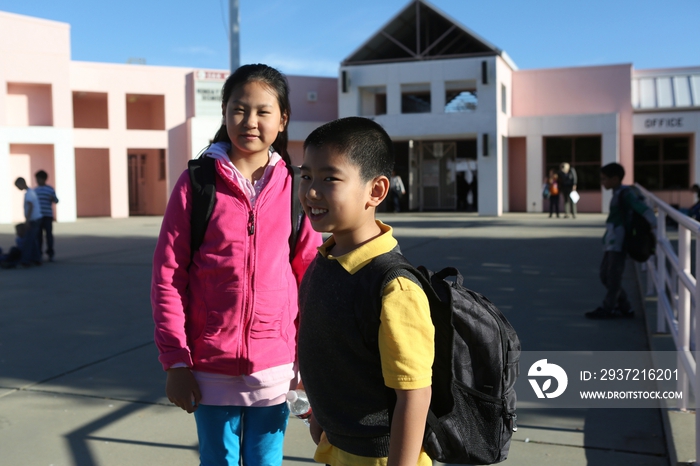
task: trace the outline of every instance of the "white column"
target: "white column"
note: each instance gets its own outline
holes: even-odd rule
[[[391,82],[386,85],[387,95],[387,115],[397,115],[401,114],[401,86],[399,82]]]
[[[503,155],[501,145],[495,140],[499,137],[497,131],[488,132],[488,155],[484,155],[483,138],[483,133],[479,133],[477,141],[478,161],[478,210],[480,216],[501,216],[503,211],[502,166]]]
[[[607,131],[602,134],[602,144],[601,167],[611,163],[615,162],[620,163],[620,152],[619,148],[620,144],[619,137],[619,115],[617,115],[615,127],[608,131]],[[612,190],[607,190],[603,189],[601,212],[604,213],[608,213],[610,202],[612,198]]]
[[[75,151],[72,136],[72,129],[60,130],[54,146],[54,166],[59,203],[56,206],[57,222],[72,222],[76,220],[77,216],[77,204],[75,168]]]

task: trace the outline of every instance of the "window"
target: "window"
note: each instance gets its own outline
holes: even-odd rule
[[[163,95],[152,95],[126,94],[126,125],[128,130],[165,130],[165,108]]]
[[[501,84],[501,110],[503,114],[507,113],[507,92],[505,84]]]
[[[600,136],[584,136],[580,137],[545,137],[545,169],[543,177],[552,169],[558,170],[561,163],[568,162],[576,171],[578,179],[577,190],[600,190],[600,174],[602,147],[602,141]]]
[[[378,86],[376,87],[368,87],[360,89],[361,107],[361,116],[368,116],[385,115],[387,112],[387,105],[386,86]]]
[[[429,84],[416,84],[414,85],[402,85],[401,90],[402,94],[401,99],[402,113],[431,113],[431,96]]]
[[[72,96],[73,106],[73,124],[74,128],[87,128],[108,129],[108,97],[107,93],[99,93],[78,91],[74,91]]]
[[[690,139],[686,137],[635,137],[634,144],[634,180],[649,190],[654,190],[688,189],[690,185]]]
[[[476,85],[475,81],[454,81],[445,83],[445,113],[453,113],[472,112],[477,109],[478,100],[476,90]]]

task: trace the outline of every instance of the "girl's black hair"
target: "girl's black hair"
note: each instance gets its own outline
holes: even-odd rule
[[[240,86],[256,81],[266,85],[275,92],[282,115],[287,115],[284,131],[280,132],[272,145],[275,151],[279,153],[287,165],[291,165],[291,160],[287,150],[288,142],[288,126],[291,115],[291,107],[289,99],[289,86],[286,77],[276,69],[264,64],[249,64],[240,67],[228,77],[222,89],[222,102],[225,116],[225,107],[234,90]],[[211,143],[224,142],[231,144],[225,124],[222,124]]]

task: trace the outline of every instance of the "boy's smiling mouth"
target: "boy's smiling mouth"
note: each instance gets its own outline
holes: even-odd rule
[[[313,207],[309,207],[309,219],[313,221],[321,218],[326,214],[328,213],[328,209]]]

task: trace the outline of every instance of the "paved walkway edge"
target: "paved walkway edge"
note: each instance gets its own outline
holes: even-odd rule
[[[669,407],[660,410],[662,419],[669,457],[669,465],[674,466],[686,466],[695,465],[696,454],[695,447],[695,410],[689,410],[684,412],[675,408],[675,402],[669,401],[661,401]],[[657,302],[656,295],[645,296],[646,284],[646,271],[642,270],[642,264],[635,262],[634,267],[638,294],[645,320],[650,349],[652,351],[675,351],[675,345],[671,333],[662,334],[656,332],[657,310]]]

